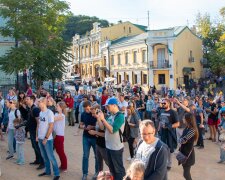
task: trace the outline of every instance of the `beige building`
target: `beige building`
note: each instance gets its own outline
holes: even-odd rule
[[[93,77],[97,77],[99,76],[103,79],[108,76],[110,71],[109,66],[108,55],[103,55],[102,50],[103,46],[107,45],[106,49],[111,44],[107,44],[108,41],[113,41],[122,37],[127,37],[139,34],[145,32],[145,27],[143,26],[133,24],[129,22],[120,23],[109,27],[103,28],[99,27],[100,23],[94,23],[93,28],[90,32],[83,36],[77,35],[77,34],[73,37],[72,54],[74,55],[73,66],[73,71],[76,73],[80,73],[83,79],[87,79]]]

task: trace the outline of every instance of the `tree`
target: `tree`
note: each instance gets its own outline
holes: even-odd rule
[[[210,15],[206,13],[207,14],[202,15],[199,13],[196,18],[197,32],[198,35],[202,38],[203,42],[203,55],[208,61],[209,66],[212,71],[219,76],[223,74],[225,69],[225,54],[223,50],[225,46],[224,47],[224,42],[222,39],[224,35],[225,28],[224,23],[219,21],[214,23],[211,20]],[[223,16],[225,7],[220,10],[221,16]]]
[[[29,69],[33,71],[33,76],[40,86],[41,81],[50,79],[54,80],[62,77],[62,74],[65,70],[65,61],[69,61],[68,58],[72,54],[69,54],[70,43],[66,42],[62,39],[62,34],[67,20],[70,13],[68,4],[64,1],[56,0],[22,0],[18,1],[6,0],[0,0],[0,4],[2,7],[0,10],[0,15],[7,20],[6,25],[0,28],[0,33],[4,36],[10,36],[15,38],[19,42],[19,46],[13,48],[0,58],[1,69],[7,73],[12,73],[22,71],[25,69]]]
[[[93,27],[93,23],[95,22],[99,22],[101,27],[107,27],[109,26],[109,22],[107,20],[103,20],[98,18],[94,16],[95,17],[84,16],[86,15],[82,15],[74,16],[76,15],[71,15],[68,20],[65,26],[65,31],[63,32],[63,36],[64,40],[69,41],[71,41],[73,36],[76,34],[78,34],[82,35],[86,33],[87,32],[91,31]]]

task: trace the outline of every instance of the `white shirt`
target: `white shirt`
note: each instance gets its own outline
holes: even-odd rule
[[[42,110],[40,113],[39,123],[38,134],[38,139],[43,139],[41,140],[45,139],[45,137],[47,133],[49,127],[49,123],[54,123],[54,115],[52,111],[48,109],[47,110],[43,112]],[[49,140],[53,139],[52,134],[51,134],[48,139]]]
[[[127,112],[128,102],[124,100],[123,102],[119,102],[118,105],[120,109],[123,107],[125,107],[124,116],[127,117]]]
[[[54,131],[56,134],[56,135],[60,136],[64,136],[65,124],[65,116],[66,115],[62,114],[63,118],[63,120],[58,120],[54,122]],[[59,116],[58,112],[57,114],[56,112],[55,117]]]
[[[16,109],[12,110],[11,109],[8,115],[9,117],[8,125],[8,129],[15,129],[14,126],[14,124],[13,123],[16,118],[15,113],[15,111]],[[21,114],[19,110],[17,108],[17,112],[16,112],[18,117],[21,117]]]

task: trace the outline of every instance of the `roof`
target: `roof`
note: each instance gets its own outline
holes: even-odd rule
[[[133,25],[142,30],[146,32],[147,32],[147,26],[137,24],[133,24]]]
[[[137,41],[141,41],[147,39],[148,35],[147,33],[141,33],[143,34],[135,35],[136,36],[123,37],[115,40],[111,42],[112,45],[117,44],[121,44],[125,42],[128,43],[136,42]]]

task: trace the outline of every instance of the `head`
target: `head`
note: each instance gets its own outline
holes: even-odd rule
[[[10,89],[9,92],[9,96],[15,96],[15,91],[12,89]]]
[[[93,102],[97,101],[96,98],[96,96],[94,95],[90,95],[90,101]]]
[[[71,92],[69,90],[66,94],[67,99],[68,98],[71,98]]]
[[[120,93],[119,96],[119,101],[122,102],[123,102],[125,97],[123,96],[125,96],[124,93]]]
[[[143,162],[139,160],[134,160],[136,161],[133,161],[127,171],[127,175],[130,179],[135,180],[143,180],[144,178],[145,166]]]
[[[99,105],[96,105],[91,107],[91,112],[93,117],[97,117],[97,115],[101,108]]]
[[[17,101],[15,100],[10,100],[9,103],[10,103],[9,107],[12,109],[15,109],[17,106]]]
[[[161,104],[163,109],[169,110],[170,108],[170,106],[171,104],[169,99],[164,99]]]
[[[7,108],[10,108],[10,105],[9,100],[5,100],[5,104]]]
[[[183,105],[187,107],[189,104],[189,100],[185,98],[184,98],[182,102]]]
[[[148,95],[148,100],[151,100],[152,98],[152,96],[150,95]]]
[[[198,100],[198,105],[201,106],[203,105],[203,100],[201,99]]]
[[[53,98],[51,97],[50,96],[47,100],[47,106],[55,106],[56,103],[55,102]]]
[[[107,100],[106,105],[108,109],[109,112],[113,114],[114,114],[119,111],[118,104],[118,102],[116,98],[111,98]]]
[[[86,113],[90,113],[91,111],[91,103],[89,101],[85,101],[83,104],[84,109]]]
[[[32,96],[27,96],[25,100],[27,106],[31,107],[34,103],[36,99],[34,95],[30,95]]]
[[[86,95],[83,96],[83,100],[84,102],[88,101],[88,96]]]
[[[61,101],[57,103],[56,108],[59,113],[63,113],[65,116],[67,111],[66,110],[67,106],[65,102],[63,101]]]
[[[38,101],[38,105],[41,110],[45,110],[43,109],[47,108],[47,98],[45,97],[41,97]]]
[[[221,101],[221,106],[224,107],[225,105],[225,101]]]
[[[184,117],[185,123],[189,129],[190,128],[191,128],[195,130],[195,133],[194,138],[196,142],[198,138],[198,128],[197,128],[195,116],[191,113],[186,113]]]
[[[135,114],[135,110],[133,106],[129,105],[127,108],[127,111],[128,115],[132,115]]]
[[[153,144],[151,143],[155,142],[155,129],[154,122],[150,120],[144,120],[140,122],[139,127],[141,135],[141,137],[143,140],[144,141],[148,144]]]
[[[20,125],[22,123],[22,119],[21,118],[17,118],[13,121],[14,127]]]
[[[25,98],[25,96],[26,96],[24,92],[19,92],[19,99],[21,99],[21,100]]]

